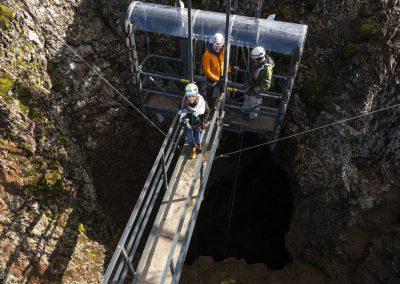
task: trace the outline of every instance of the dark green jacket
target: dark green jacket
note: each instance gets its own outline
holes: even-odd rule
[[[252,91],[257,94],[264,93],[270,89],[272,84],[272,79],[273,69],[275,65],[274,64],[273,60],[269,57],[264,61],[256,64],[251,68],[249,76],[249,85]]]

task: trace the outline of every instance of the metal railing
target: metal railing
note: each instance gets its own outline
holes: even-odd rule
[[[183,131],[178,118],[178,113],[174,118],[154,163],[147,180],[134,208],[105,274],[103,283],[121,283],[127,278],[127,274],[130,273],[130,277],[134,277],[136,272],[133,263],[136,259],[140,241],[143,240],[143,234],[149,229],[148,225],[152,225],[152,222],[149,223],[150,214],[155,213],[159,206],[155,207],[157,198],[163,185],[167,186],[168,171],[174,158],[180,152],[177,152]]]
[[[193,178],[188,196],[186,198],[183,211],[180,218],[178,228],[174,234],[172,246],[169,251],[167,260],[164,267],[161,279],[161,283],[165,283],[168,272],[171,273],[172,279],[172,283],[178,283],[186,255],[196,219],[203,197],[208,178],[209,173],[211,169],[218,144],[222,127],[221,123],[221,119],[224,115],[224,112],[215,111],[211,123],[207,132],[204,147],[205,151],[202,152],[196,163],[195,173]],[[178,240],[182,230],[190,203],[198,180],[200,180],[200,187],[198,193],[198,197],[195,202],[194,208],[189,221],[188,230],[190,232],[185,235],[176,265],[173,264],[173,259],[177,246]],[[220,109],[222,102],[220,102],[216,109]],[[207,160],[204,154],[209,153]],[[207,161],[205,168],[204,166],[205,158]],[[209,146],[211,146],[210,152],[208,152]]]
[[[178,74],[172,72],[168,73],[157,71],[145,71],[147,64],[151,65],[151,59],[156,59],[159,63],[163,62],[168,63],[183,63],[182,59],[154,54],[148,54],[139,66],[137,71],[141,82],[140,86],[141,86],[140,92],[144,102],[145,102],[150,94],[163,95],[173,98],[182,98],[184,87],[180,86],[175,89],[168,88],[162,85],[162,81],[166,80],[172,82],[185,84],[189,83],[189,79],[180,77]],[[248,93],[248,89],[244,83],[236,83],[228,80],[227,92],[233,94],[239,94],[238,98],[228,97],[225,104],[226,107],[234,109],[241,109],[243,105],[242,96]],[[264,106],[264,101],[261,104],[252,108],[247,110],[247,112],[254,112],[259,114],[277,117],[278,115],[278,107],[272,110],[268,107]],[[259,94],[258,97],[265,99],[279,101],[284,97],[284,93],[281,93],[272,91],[268,91],[263,94]],[[273,79],[283,81],[283,85],[287,86],[287,80],[292,79],[287,76],[279,75],[273,75]],[[202,84],[206,81],[204,76],[194,75],[194,80],[198,83]],[[238,72],[245,72],[245,70],[238,69]],[[260,110],[256,110],[259,106]]]
[[[142,269],[137,265],[139,259],[148,257],[149,251],[141,251],[138,249],[140,245],[145,243],[155,235],[150,230],[159,220],[150,220],[151,215],[156,213],[160,207],[162,200],[158,200],[163,187],[165,195],[163,199],[167,198],[171,191],[168,185],[174,184],[180,178],[175,169],[171,176],[168,174],[169,170],[176,167],[172,167],[175,156],[181,151],[176,151],[183,134],[183,129],[179,121],[179,115],[176,114],[146,182],[111,260],[104,277],[103,283],[123,283],[127,280],[135,282],[139,282],[141,276],[140,274]],[[164,267],[163,280],[161,283],[164,283],[168,273],[171,273],[174,283],[178,282],[184,261],[190,242],[191,237],[206,185],[221,133],[222,127],[222,119],[224,115],[224,111],[215,111],[206,132],[204,145],[204,149],[196,162],[196,168],[189,194],[185,201],[184,210],[180,218],[178,228],[174,235],[174,240]],[[179,255],[178,259],[174,265],[172,258],[177,247],[178,238],[181,234],[182,228],[195,186],[200,179],[200,187],[198,193],[199,198],[197,198],[189,221],[188,231],[184,238]],[[218,110],[222,109],[220,100],[218,104]]]

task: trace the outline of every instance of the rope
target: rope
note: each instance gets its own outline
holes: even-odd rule
[[[232,13],[233,14],[235,14],[238,4],[239,0],[236,0],[234,6]]]
[[[141,111],[131,102],[123,95],[106,79],[98,72],[77,53],[73,48],[66,43],[64,44],[81,60],[101,78],[107,84],[121,97],[140,114],[154,127],[161,133],[165,136],[166,136],[166,133],[162,130],[153,122],[152,122],[150,118],[149,118]]]
[[[262,0],[258,0],[257,6],[256,7],[255,18],[258,19],[260,18],[261,14],[262,4]]]
[[[241,158],[241,152],[239,152],[239,155],[237,159],[237,162],[234,175],[234,184],[233,188],[231,206],[228,221],[227,231],[226,235],[227,235],[226,239],[225,250],[225,258],[227,257],[228,249],[229,238],[230,232],[231,222],[233,213],[235,197],[236,193],[237,184],[239,171],[239,167]],[[239,149],[242,149],[243,143],[243,138],[244,136],[243,131],[240,135],[240,145]]]
[[[349,121],[350,121],[367,116],[380,112],[395,108],[400,106],[400,103],[393,105],[369,112],[356,116],[355,116],[348,118],[332,123],[324,125],[311,129],[297,133],[277,139],[266,142],[253,146],[236,151],[231,152],[224,154],[219,155],[219,156],[214,158],[214,160],[222,158],[231,156],[231,155],[254,149],[260,147],[277,142],[279,142],[291,138],[312,132],[319,130],[339,124],[343,124]]]
[[[154,127],[161,133],[162,133],[164,137],[166,137],[166,133],[162,130],[149,118],[141,111],[131,102],[123,95],[106,79],[77,53],[66,41],[64,43],[75,55],[91,69],[104,81],[121,97],[140,114]],[[59,34],[58,36],[55,32],[51,31],[51,32],[55,37],[55,38],[59,39]],[[26,5],[25,6],[28,8]]]

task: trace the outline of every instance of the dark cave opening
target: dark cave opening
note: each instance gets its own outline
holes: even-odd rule
[[[232,206],[233,189],[235,180],[234,175],[236,168],[238,155],[234,155],[229,158],[223,158],[215,161],[210,175],[204,199],[199,214],[186,260],[187,265],[191,263],[200,255],[212,256],[216,262],[229,257],[242,258],[248,263],[263,263],[272,269],[282,269],[291,258],[285,246],[285,236],[288,231],[292,212],[292,195],[286,173],[275,164],[268,147],[264,146],[242,153],[239,168],[233,208],[231,216],[229,219]],[[225,153],[237,150],[240,145],[240,135],[229,132],[223,132],[218,152]],[[264,142],[256,134],[245,133],[243,137],[243,148]],[[229,237],[227,235],[229,220],[231,218]]]

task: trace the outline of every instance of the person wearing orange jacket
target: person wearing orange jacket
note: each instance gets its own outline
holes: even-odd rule
[[[206,98],[210,106],[214,106],[214,101],[219,93],[219,83],[223,76],[224,72],[224,48],[225,40],[224,36],[220,33],[216,33],[211,39],[207,46],[205,53],[203,54],[201,63],[203,72],[206,77],[206,86],[203,91],[203,93],[206,92]]]

